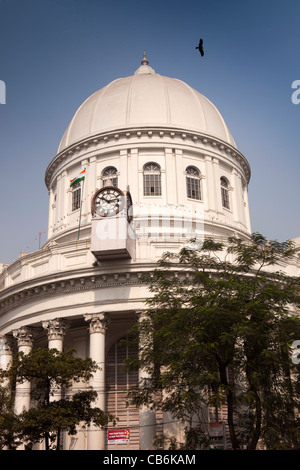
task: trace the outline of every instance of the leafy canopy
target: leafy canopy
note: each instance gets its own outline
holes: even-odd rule
[[[208,406],[218,410],[224,403],[227,408],[227,421],[232,447],[238,449],[244,445],[253,450],[261,439],[267,447],[274,448],[280,444],[294,449],[298,437],[296,411],[299,407],[299,377],[291,360],[290,347],[293,341],[300,338],[299,299],[299,278],[288,276],[284,271],[285,263],[293,261],[294,249],[292,242],[267,241],[261,234],[254,234],[246,241],[231,236],[226,243],[217,243],[209,239],[198,245],[194,241],[192,249],[184,248],[178,253],[165,253],[152,273],[143,279],[149,284],[151,296],[147,303],[148,307],[134,331],[139,345],[139,357],[128,362],[129,369],[144,369],[149,373],[141,389],[131,391],[130,398],[138,405],[143,403],[170,412],[173,417],[189,423],[186,434],[186,444],[197,436],[199,446],[207,436],[208,418],[204,416]],[[275,438],[272,429],[277,429],[280,424],[280,429]]]
[[[1,377],[10,381],[12,390],[19,383],[29,381],[31,385],[31,397],[35,405],[31,408],[17,415],[3,402],[4,415],[2,421],[2,429],[0,421],[0,443],[2,430],[2,445],[8,445],[12,448],[24,443],[36,443],[44,439],[46,450],[53,448],[59,449],[59,439],[62,431],[66,431],[71,435],[77,433],[78,426],[87,427],[93,424],[97,427],[104,427],[110,421],[115,422],[115,418],[94,405],[98,393],[85,385],[99,367],[90,358],[82,359],[74,356],[74,351],[59,352],[55,349],[35,348],[29,354],[19,353],[15,356],[13,363],[9,369],[1,372]],[[72,385],[80,382],[82,389],[75,394],[71,392]],[[13,441],[10,436],[14,436]]]

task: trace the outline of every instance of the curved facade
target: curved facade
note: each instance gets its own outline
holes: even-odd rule
[[[58,151],[46,170],[45,180],[49,193],[49,213],[48,238],[41,250],[33,253],[23,253],[18,260],[3,269],[0,279],[0,330],[2,337],[2,366],[6,367],[12,356],[12,345],[25,351],[37,346],[65,349],[74,348],[81,357],[91,356],[103,367],[91,383],[99,392],[99,405],[119,417],[118,428],[130,429],[130,441],[125,444],[110,444],[105,431],[81,432],[74,438],[65,437],[64,445],[65,449],[151,449],[153,435],[164,427],[164,432],[168,434],[167,415],[155,416],[146,409],[136,410],[126,406],[126,391],[129,385],[138,382],[138,377],[124,375],[120,366],[122,359],[133,351],[117,348],[118,341],[124,337],[145,307],[144,302],[148,295],[147,286],[141,282],[141,274],[152,269],[165,250],[177,250],[194,236],[200,239],[207,236],[225,240],[232,233],[247,239],[251,231],[247,192],[251,169],[244,156],[239,152],[221,115],[210,101],[181,81],[156,74],[145,58],[133,76],[115,80],[86,100],[75,114],[60,143]],[[133,217],[130,221],[134,249],[126,257],[108,255],[106,259],[97,258],[93,249],[92,228],[94,216],[90,207],[94,194],[103,187],[109,185],[131,193]],[[25,390],[17,389],[16,410],[30,406]],[[85,180],[70,187],[70,181],[85,170]],[[181,431],[172,425],[172,433]],[[110,249],[117,250],[113,243]]]

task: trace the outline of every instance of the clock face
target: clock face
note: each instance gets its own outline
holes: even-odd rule
[[[113,216],[119,213],[123,209],[125,202],[124,193],[119,189],[112,186],[108,186],[98,190],[93,199],[92,207],[94,212],[103,217],[108,217]]]

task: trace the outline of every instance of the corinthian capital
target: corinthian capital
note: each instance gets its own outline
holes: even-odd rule
[[[66,322],[60,319],[53,319],[55,320],[51,320],[42,322],[42,327],[47,330],[48,330],[48,338],[49,340],[60,339],[62,340],[65,334],[66,334],[67,326]]]
[[[108,326],[108,315],[105,313],[100,313],[96,314],[88,314],[84,315],[84,319],[88,322],[89,322],[89,328],[90,334],[97,333],[105,334],[106,331]]]
[[[17,339],[18,347],[23,346],[27,346],[32,347],[33,343],[33,332],[31,328],[24,326],[13,331],[13,336]]]
[[[6,355],[11,355],[13,352],[13,338],[9,335],[0,335],[0,356],[1,354]]]

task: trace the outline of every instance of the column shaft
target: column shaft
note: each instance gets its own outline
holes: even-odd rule
[[[28,410],[30,406],[30,395],[31,385],[29,381],[26,381],[22,383],[17,383],[16,387],[15,402],[15,409],[16,415],[20,413],[24,410]],[[33,343],[33,333],[31,329],[27,327],[22,327],[17,330],[13,330],[13,335],[17,340],[18,348],[18,352],[23,352],[24,354],[28,354],[31,352]]]
[[[155,410],[151,410],[147,405],[143,405],[140,409],[139,415],[140,433],[139,441],[139,446],[140,450],[151,450],[153,447],[153,443],[154,437],[156,433],[156,414]],[[144,370],[139,370],[139,386],[142,387],[145,385],[145,381],[150,375]],[[137,312],[138,321],[142,321],[143,317],[143,312]]]
[[[47,321],[42,322],[42,327],[48,331],[48,349],[55,349],[59,351],[59,352],[63,352],[63,342],[67,327],[66,323],[60,319],[53,320]],[[53,401],[61,399],[62,395],[62,389],[52,390],[51,400]]]
[[[7,370],[12,362],[13,358],[12,347],[12,339],[11,337],[7,335],[2,335],[4,336],[0,336],[0,368],[3,370]]]
[[[90,334],[90,358],[97,363],[98,368],[90,381],[90,386],[96,391],[98,396],[96,401],[93,405],[94,407],[98,407],[105,412],[106,402],[105,366],[105,339],[108,323],[106,314],[101,313],[99,314],[84,315],[85,320],[89,322],[90,326],[89,328]],[[97,428],[91,425],[88,432],[88,450],[105,450],[105,430]]]

